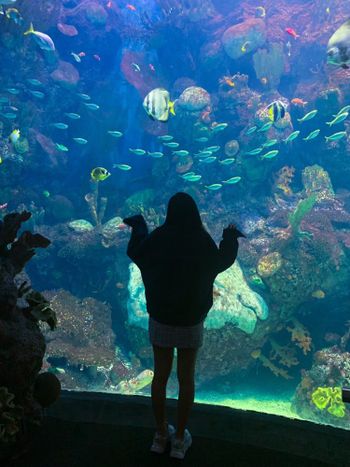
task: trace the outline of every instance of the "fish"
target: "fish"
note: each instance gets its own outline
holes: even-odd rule
[[[142,156],[140,155],[145,155],[146,153],[146,151],[142,149],[137,148],[137,149],[128,148],[130,149],[128,150],[134,154],[138,155]]]
[[[325,136],[326,141],[337,141],[341,139],[347,135],[346,131],[342,131],[331,135],[332,136]]]
[[[15,8],[8,8],[7,10],[6,8],[5,14],[6,18],[12,20],[15,24],[20,25],[22,24],[24,20],[19,11]]]
[[[16,3],[17,0],[1,0],[0,5],[14,5],[12,4]]]
[[[271,140],[267,140],[262,146],[263,148],[267,148],[275,145],[279,142],[278,141],[277,139],[269,139]]]
[[[42,193],[43,196],[47,198],[51,197],[50,196],[50,192],[48,190],[44,190]]]
[[[157,137],[157,139],[160,141],[164,141],[168,142],[173,140],[174,138],[173,136],[169,135],[162,135]]]
[[[154,158],[160,158],[164,156],[164,154],[162,152],[158,151],[154,152],[148,152],[148,155]]]
[[[234,177],[233,177],[229,179],[222,182],[222,183],[231,185],[234,184],[238,183],[241,179],[241,177],[240,176],[236,176]]]
[[[85,57],[86,55],[86,53],[82,51],[76,55],[80,56],[78,57]]]
[[[7,104],[9,101],[10,100],[6,97],[2,97],[4,96],[0,97],[0,104]]]
[[[96,61],[100,62],[101,61],[101,57],[97,54],[94,54],[93,57]]]
[[[214,152],[214,153],[220,150],[221,146],[220,146],[216,145],[218,146],[212,146],[204,148],[205,152],[206,151]]]
[[[133,63],[131,64],[134,69],[134,71],[139,72],[141,71],[141,69],[139,65],[135,63]]]
[[[216,191],[222,188],[223,185],[219,183],[214,183],[216,184],[212,184],[208,186],[209,185],[204,186],[209,190],[214,191]]]
[[[15,143],[19,140],[20,136],[20,130],[18,129],[14,129],[16,130],[13,130],[9,136],[9,140],[14,144]]]
[[[293,98],[291,101],[292,104],[299,106],[303,106],[307,105],[308,102],[303,100],[304,99],[298,98]]]
[[[20,90],[16,88],[6,88],[5,90],[11,94],[14,95],[18,95],[20,92]]]
[[[1,115],[7,119],[12,120],[17,118],[17,115],[14,113],[9,112],[5,113],[1,113]]]
[[[300,132],[301,131],[297,130],[293,132],[285,139],[284,138],[284,142],[287,143],[291,142],[297,138],[299,136]]]
[[[115,164],[114,163],[113,168],[117,168],[123,171],[128,171],[132,169],[132,167],[130,165],[126,164]]]
[[[341,114],[337,114],[333,120],[329,122],[326,122],[327,125],[332,126],[339,123],[343,122],[349,115],[349,113],[347,112],[345,112]]]
[[[267,108],[268,113],[269,117],[272,122],[275,122],[285,117],[286,108],[285,104],[281,101],[277,100],[268,105]]]
[[[350,112],[350,105],[347,105],[340,110],[339,111],[337,114],[338,115],[348,112]]]
[[[83,100],[84,100],[88,101],[92,99],[91,98],[89,95],[81,93],[77,93],[77,96]]]
[[[84,145],[88,143],[88,140],[87,140],[83,138],[77,137],[72,139],[74,140],[74,141],[79,144]]]
[[[136,7],[135,6],[131,4],[127,4],[126,7],[128,9],[131,11],[135,11],[134,12],[136,11]]]
[[[212,151],[206,150],[202,150],[204,151],[200,151],[200,152],[195,154],[196,157],[208,157],[212,155]]]
[[[28,30],[23,34],[26,35],[32,34],[38,46],[43,50],[52,52],[55,51],[55,45],[51,37],[44,33],[37,31],[35,31],[32,23],[31,22],[29,30]]]
[[[102,167],[95,167],[91,172],[91,179],[97,182],[106,180],[111,174],[106,168]]]
[[[313,291],[311,295],[314,298],[321,299],[325,298],[326,295],[324,291],[320,289]]]
[[[235,162],[235,159],[233,158],[226,158],[228,159],[224,159],[220,161],[218,161],[218,162],[223,165],[230,165]]]
[[[173,151],[173,155],[176,155],[182,157],[187,156],[189,155],[189,151],[185,150],[176,150],[178,151]]]
[[[348,69],[350,65],[350,20],[348,20],[337,29],[331,37],[328,42],[327,47],[327,63],[333,65],[340,67],[344,69]]]
[[[216,156],[210,156],[203,159],[200,159],[199,162],[208,164],[211,163],[215,162],[217,158]]]
[[[277,156],[279,152],[279,150],[273,150],[261,156],[261,158],[262,160],[267,159],[271,159]]]
[[[195,141],[201,143],[205,143],[209,141],[209,138],[205,137],[198,137],[200,138],[196,138]]]
[[[268,121],[270,122],[265,123],[262,127],[257,130],[257,132],[265,132],[269,130],[270,130],[270,129],[273,125],[273,121]]]
[[[84,103],[85,106],[89,109],[95,111],[99,109],[100,107],[99,105],[92,103]]]
[[[191,182],[195,182],[199,181],[202,177],[202,176],[198,174],[195,174],[191,175],[185,178],[185,180]]]
[[[166,89],[162,88],[155,88],[146,95],[143,102],[143,107],[147,114],[151,119],[163,122],[167,122],[169,118],[169,113],[175,116],[174,103],[170,99],[170,94]]]
[[[28,90],[28,92],[32,94],[35,97],[39,99],[43,99],[45,96],[45,94],[43,92],[34,90]]]
[[[314,110],[310,112],[305,115],[300,119],[296,119],[299,120],[297,121],[301,123],[303,122],[311,119],[315,117],[318,112],[318,110]]]
[[[67,152],[70,150],[65,146],[61,144],[57,143],[55,145],[56,149],[62,152]]]
[[[287,52],[288,57],[291,57],[291,53],[292,45],[290,41],[289,40],[286,44]]]
[[[258,127],[256,126],[252,126],[254,127],[251,127],[247,130],[245,134],[248,135],[252,134],[253,133],[257,130]]]
[[[40,80],[32,78],[33,79],[27,79],[26,81],[30,84],[37,87],[42,85],[43,84]]]
[[[64,113],[66,114],[63,114],[69,118],[74,120],[79,119],[81,118],[79,114],[73,113]]]
[[[317,130],[312,131],[309,135],[302,139],[305,141],[309,141],[316,138],[319,134],[321,130],[319,129],[315,129]]]
[[[256,17],[265,18],[266,16],[266,10],[263,6],[259,6],[257,7],[256,7],[255,11],[255,15]]]
[[[149,65],[149,69],[153,72],[155,72],[156,71],[154,66],[151,62]]]
[[[180,144],[176,142],[165,142],[163,145],[170,148],[175,149],[173,148],[178,148]]]
[[[58,129],[64,130],[68,128],[69,126],[67,124],[59,122],[55,123],[53,123],[50,125]]]
[[[109,133],[107,134],[111,134],[110,135],[116,138],[121,138],[119,137],[123,136],[123,133],[119,131],[111,130],[107,132]]]
[[[245,41],[241,48],[241,52],[246,53],[248,48],[251,44],[251,42],[250,41],[246,41],[246,43]]]
[[[252,150],[245,153],[247,155],[256,155],[260,154],[263,150],[263,147],[259,147],[257,148],[256,148]]]
[[[73,52],[71,52],[71,54],[76,62],[80,63],[81,61],[81,57],[77,54]]]
[[[195,172],[191,171],[192,172],[187,172],[183,174],[180,175],[181,178],[185,179],[190,176],[195,175]]]
[[[216,123],[218,124],[213,124],[211,128],[213,132],[219,132],[224,130],[228,127],[228,123]]]
[[[235,85],[235,84],[231,77],[227,76],[224,76],[222,79],[224,83],[230,87],[234,87]]]
[[[298,39],[296,38],[300,37],[293,28],[288,27],[288,28],[285,29],[285,32],[291,36],[295,39]]]

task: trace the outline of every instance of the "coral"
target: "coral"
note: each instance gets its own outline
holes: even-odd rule
[[[85,201],[87,202],[90,212],[92,218],[96,226],[100,226],[103,219],[107,205],[108,198],[104,197],[99,198],[99,182],[93,182],[92,180],[91,184],[92,192],[85,194]]]
[[[296,343],[297,346],[302,349],[305,356],[311,349],[312,339],[309,332],[296,318],[292,318],[291,320],[293,327],[287,326],[287,330],[291,332],[291,340]]]
[[[299,363],[298,359],[295,356],[295,350],[288,345],[282,346],[275,341],[274,339],[270,338],[270,342],[272,349],[270,356],[270,359],[273,360],[279,359],[279,363],[290,368],[290,367],[298,365]]]
[[[295,175],[295,168],[293,167],[288,166],[284,166],[276,173],[275,178],[274,187],[279,190],[286,196],[291,196],[293,192],[290,186],[292,182]]]
[[[152,381],[154,374],[152,370],[147,369],[144,370],[135,377],[128,380],[124,380],[119,383],[116,388],[116,391],[122,394],[130,394],[128,395],[134,394],[150,384]]]
[[[342,400],[342,392],[341,387],[319,387],[311,394],[311,400],[319,410],[325,410],[327,407],[327,411],[333,416],[341,418],[345,416],[346,407]]]
[[[317,194],[310,194],[307,198],[300,200],[297,205],[295,210],[289,214],[288,218],[292,233],[293,236],[300,235],[304,235],[311,236],[311,234],[300,230],[300,225],[304,217],[312,210],[314,206],[317,201]]]
[[[52,72],[50,76],[51,76],[52,80],[62,87],[69,89],[74,89],[78,83],[80,79],[79,73],[75,67],[71,63],[59,60],[57,69]]]
[[[267,305],[260,295],[250,289],[243,275],[243,273],[237,261],[229,269],[217,276],[214,285],[214,302],[212,307],[205,322],[205,328],[209,330],[214,329],[220,329],[228,325],[232,324],[248,334],[253,334],[257,324],[258,320],[265,320],[268,316],[268,309]],[[146,309],[146,304],[143,285],[140,272],[136,265],[132,264],[129,266],[130,276],[128,288],[129,292],[128,307],[128,321],[130,325],[134,325],[146,329],[148,325],[148,315]]]
[[[14,394],[10,393],[6,387],[0,385],[0,447],[2,443],[9,443],[14,441],[16,434],[20,431],[20,427],[23,415],[23,408],[19,405],[14,402],[15,397]]]
[[[275,274],[281,267],[283,263],[283,260],[279,252],[272,252],[260,258],[258,262],[257,269],[258,274],[262,277],[269,277]]]
[[[69,222],[68,226],[74,230],[76,232],[80,233],[90,231],[94,229],[94,226],[88,221],[84,219],[79,219]]]
[[[286,370],[279,368],[274,364],[268,358],[262,354],[261,350],[258,349],[251,352],[251,357],[257,360],[261,361],[262,365],[270,370],[274,375],[278,377],[279,376],[283,377],[285,379],[292,379],[292,378],[288,373]]]
[[[155,198],[155,191],[152,189],[148,189],[144,190],[138,191],[126,199],[125,203],[126,213],[130,212],[131,213],[139,213],[142,208],[147,209],[152,206]]]
[[[200,87],[191,86],[191,87],[185,89],[178,99],[177,103],[183,110],[191,112],[197,112],[202,110],[210,105],[210,96],[208,92],[204,89]]]
[[[326,200],[330,200],[334,199],[334,192],[330,178],[328,172],[324,170],[320,165],[314,164],[316,165],[305,167],[302,173],[302,181],[307,195],[310,196],[315,193],[317,201]]]
[[[251,18],[243,22],[230,27],[226,29],[221,39],[226,53],[231,59],[235,59],[239,58],[248,52],[251,52],[264,45],[266,38],[265,22],[262,19]],[[244,44],[246,44],[246,51],[241,50]]]
[[[269,50],[265,49],[259,49],[253,56],[253,60],[255,72],[258,79],[261,80],[264,78],[267,80],[267,85],[271,88],[276,88],[279,84],[281,76],[284,70],[284,60],[283,45],[278,43],[271,43]]]
[[[57,316],[57,329],[49,335],[49,341],[47,345],[47,356],[57,358],[65,358],[68,365],[77,366],[81,365],[90,366],[110,365],[114,360],[114,346],[115,336],[112,330],[111,315],[111,310],[108,306],[90,297],[79,299],[68,292],[63,290],[49,291],[44,293],[50,300],[51,306]]]
[[[108,15],[106,11],[103,7],[104,6],[97,4],[99,3],[95,3],[89,2],[91,3],[88,3],[85,9],[85,14],[87,19],[95,26],[103,26],[105,25],[107,21]]]

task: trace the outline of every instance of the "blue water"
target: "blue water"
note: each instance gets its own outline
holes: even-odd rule
[[[350,265],[349,119],[346,110],[343,120],[329,125],[341,109],[350,104],[349,70],[327,62],[327,44],[333,34],[350,16],[350,5],[339,0],[265,2],[153,0],[149,1],[53,0],[49,3],[19,0],[4,7],[0,20],[1,75],[0,80],[0,215],[27,209],[33,214],[26,227],[51,239],[52,246],[38,253],[26,269],[33,287],[46,294],[59,321],[56,332],[43,327],[48,343],[43,369],[55,372],[65,388],[131,393],[129,381],[138,377],[137,394],[149,394],[152,357],[146,329],[147,318],[140,280],[130,269],[126,251],[129,234],[121,219],[142,212],[151,229],[163,222],[169,197],[177,191],[189,192],[197,201],[205,225],[216,241],[220,240],[223,227],[234,221],[249,237],[241,240],[236,269],[227,271],[214,286],[214,308],[207,321],[205,343],[200,352],[197,372],[198,400],[234,405],[235,400],[247,400],[246,408],[263,410],[267,400],[282,414],[348,428],[350,410],[330,393],[350,384],[349,324],[348,320]],[[167,123],[151,119],[141,104],[148,93],[164,87],[175,104],[175,116],[170,113]],[[98,166],[111,174],[104,180],[92,180],[91,173]],[[180,146],[170,149],[160,138],[166,134]],[[174,374],[169,384],[169,397],[175,397],[177,388]],[[95,215],[85,197],[95,195]],[[200,177],[194,181],[184,179],[189,171]],[[320,403],[319,388],[324,388],[326,404]],[[275,102],[276,115],[272,118],[268,111]],[[69,125],[67,129],[56,129],[55,122]],[[146,154],[136,155],[129,149],[143,149]],[[305,140],[314,130],[321,130],[313,139]],[[32,22],[36,33],[25,34]],[[92,103],[99,107],[94,110],[85,106]],[[161,152],[159,159],[147,153]],[[79,118],[68,118],[67,113],[77,114]],[[271,129],[260,131],[270,121]],[[38,33],[46,34],[39,44]],[[214,146],[204,156],[199,153]],[[83,145],[72,138],[83,138]],[[246,154],[260,148],[255,155]]]

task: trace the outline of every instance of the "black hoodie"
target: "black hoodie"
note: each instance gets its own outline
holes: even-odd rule
[[[139,215],[125,220],[133,228],[127,251],[128,255],[140,269],[145,288],[148,314],[155,320],[165,325],[188,326],[196,325],[205,319],[213,303],[213,284],[217,275],[231,266],[235,261],[238,250],[237,230],[224,229],[223,238],[218,249],[214,241],[201,225],[193,229],[183,228],[166,221],[163,225],[149,234],[147,226],[143,217]]]

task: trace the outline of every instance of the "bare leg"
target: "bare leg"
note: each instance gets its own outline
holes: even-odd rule
[[[153,346],[154,358],[154,375],[151,388],[152,401],[152,405],[158,433],[162,435],[168,435],[165,405],[166,401],[166,386],[171,371],[173,359],[174,349],[172,348],[164,348],[156,346]]]
[[[182,440],[184,436],[184,431],[186,427],[194,399],[195,389],[194,379],[196,358],[197,354],[197,349],[177,349],[177,373],[179,384],[178,414],[176,438]]]

